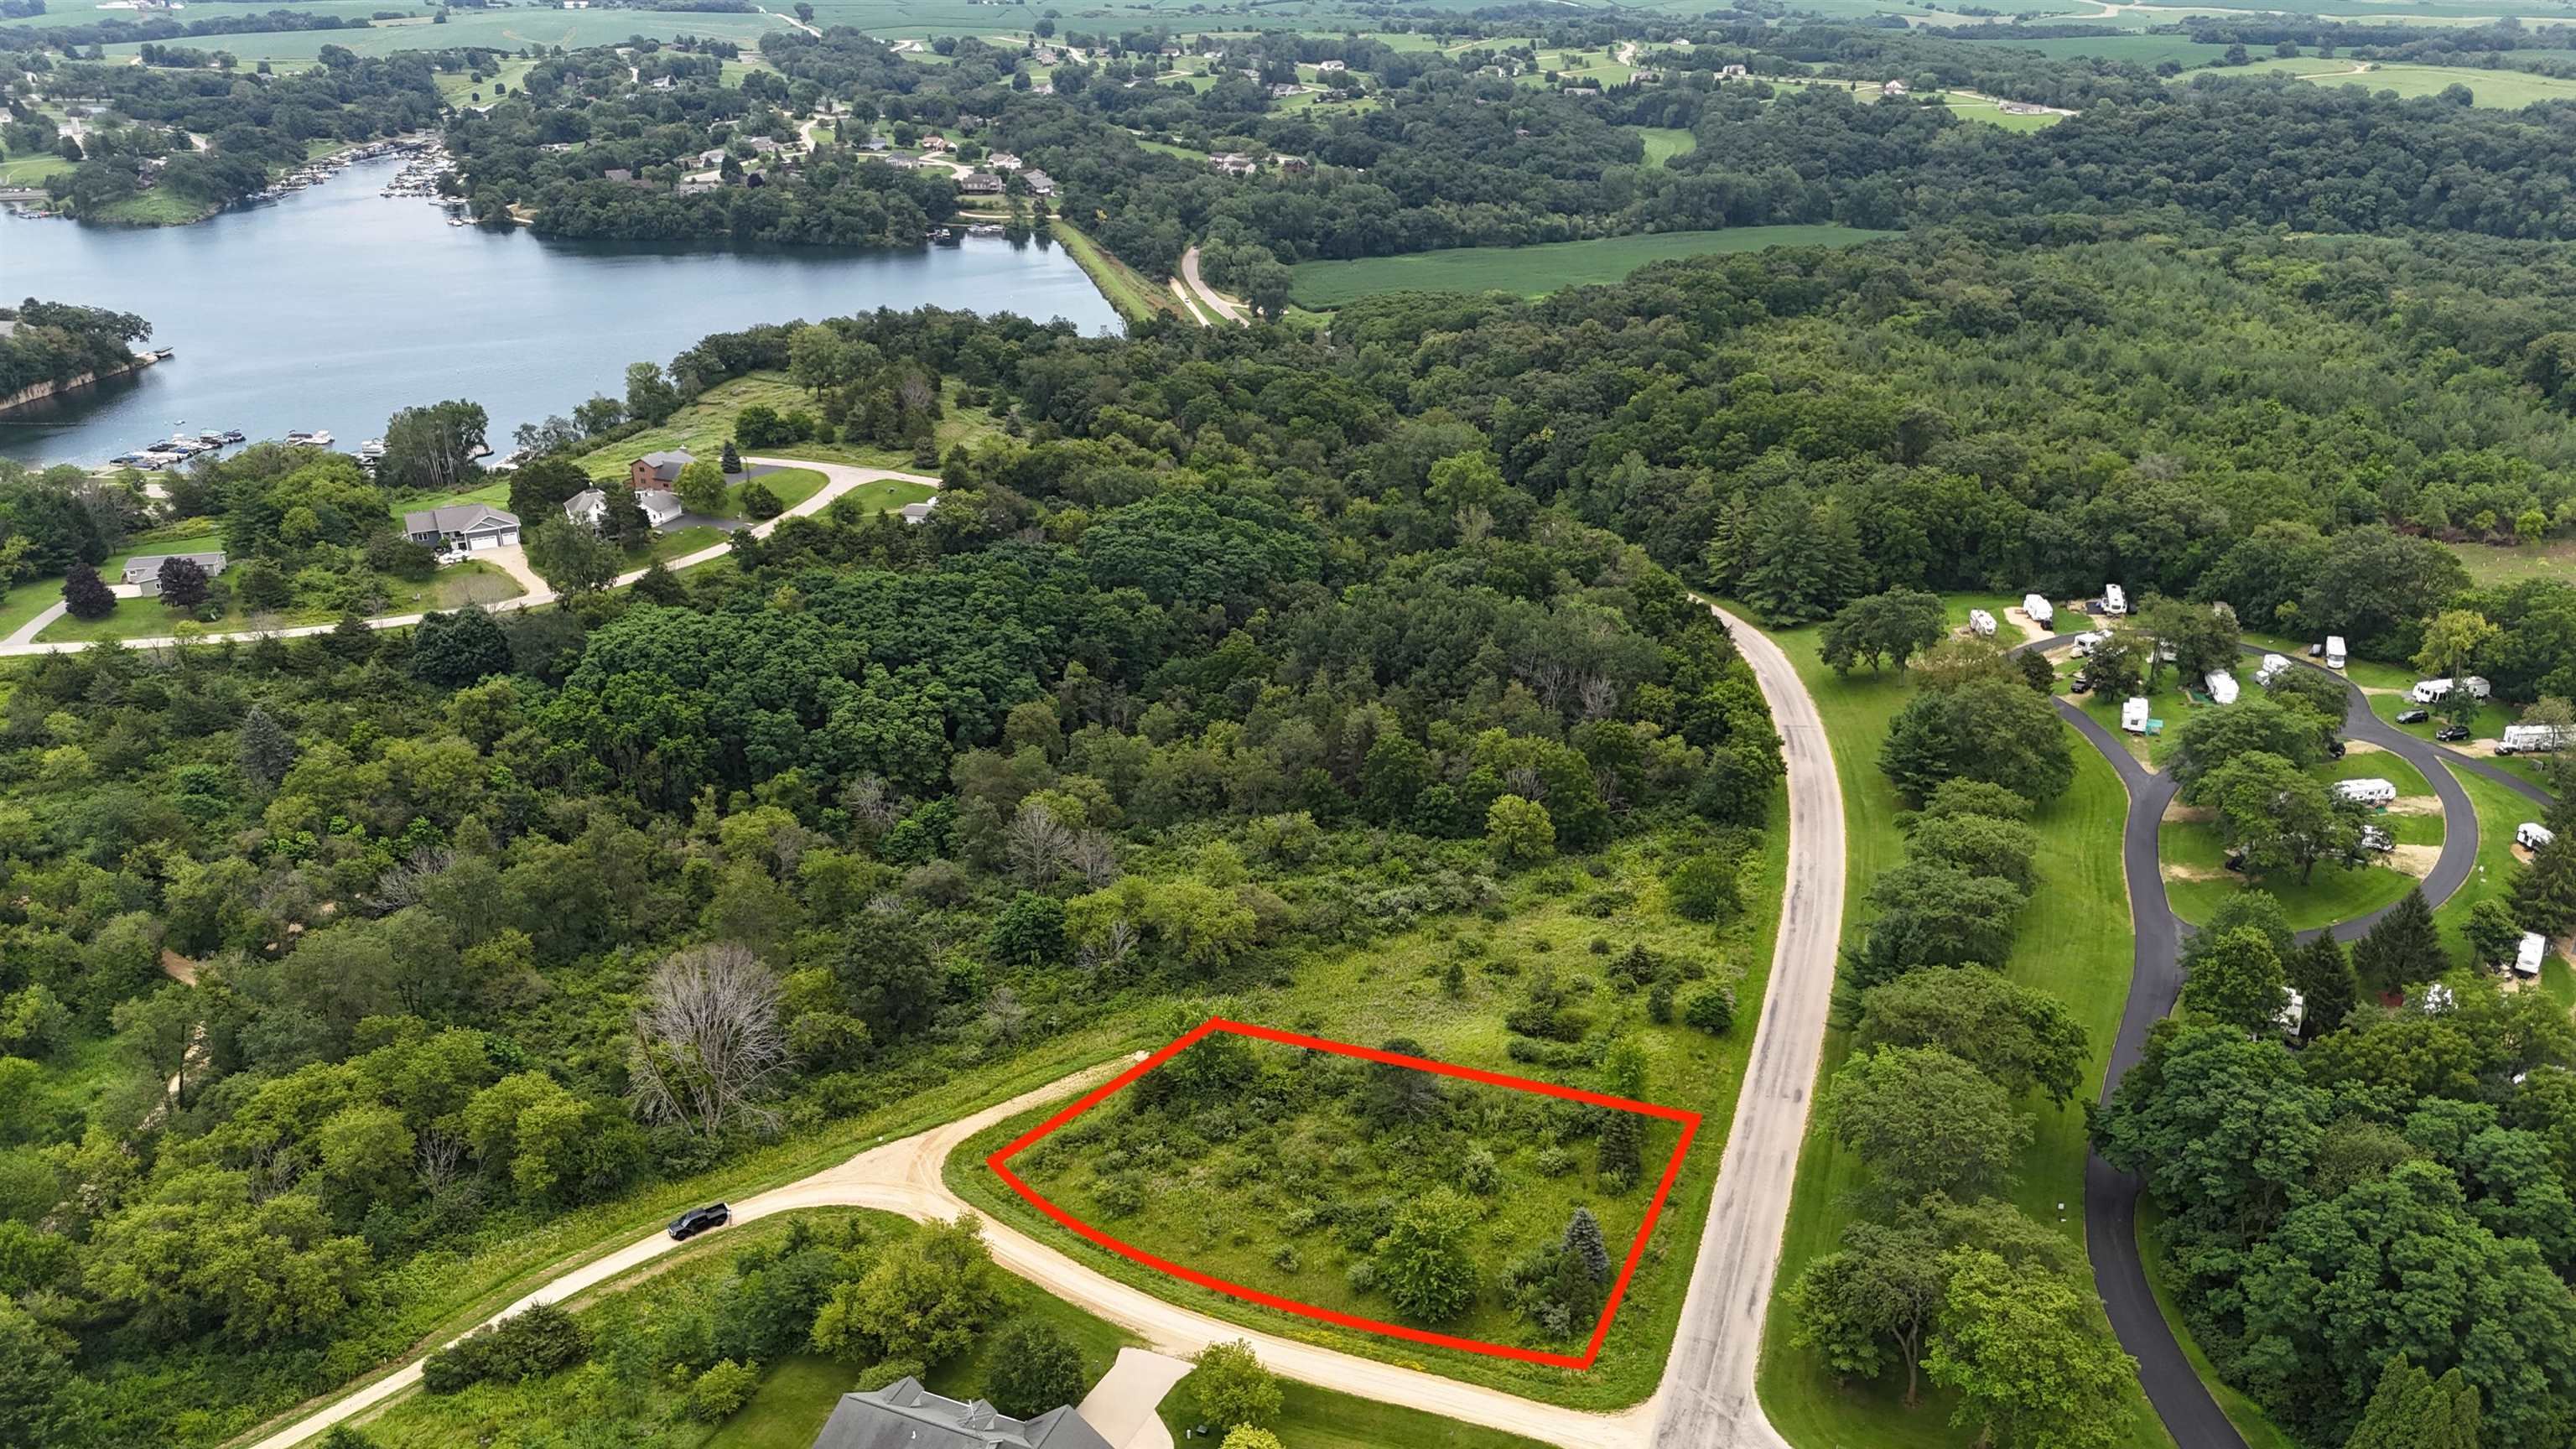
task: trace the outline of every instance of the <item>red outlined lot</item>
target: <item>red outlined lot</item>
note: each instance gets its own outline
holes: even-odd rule
[[[990,1155],[986,1163],[1015,1192],[1049,1218],[1103,1248],[1191,1284],[1296,1315],[1410,1341],[1498,1357],[1581,1370],[1591,1367],[1598,1355],[1701,1120],[1698,1113],[1548,1083],[1357,1046],[1214,1017],[1055,1114]],[[1487,1342],[1359,1316],[1286,1298],[1193,1270],[1135,1247],[1081,1220],[1030,1187],[1007,1167],[1008,1160],[1216,1031],[1315,1050],[1655,1117],[1680,1124],[1679,1138],[1588,1341],[1580,1355]]]

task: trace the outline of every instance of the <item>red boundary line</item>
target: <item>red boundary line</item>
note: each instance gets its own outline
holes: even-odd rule
[[[1595,1362],[1701,1121],[1699,1113],[1519,1077],[1353,1045],[1222,1018],[1212,1018],[1064,1108],[987,1157],[986,1164],[1022,1198],[1058,1224],[1110,1251],[1194,1285],[1293,1314],[1401,1339],[1480,1354],[1581,1370]],[[1476,1340],[1350,1314],[1280,1296],[1194,1270],[1142,1250],[1083,1221],[1038,1193],[1005,1166],[1006,1161],[1210,1034],[1218,1031],[1351,1057],[1670,1120],[1680,1125],[1680,1137],[1584,1351],[1580,1356]]]

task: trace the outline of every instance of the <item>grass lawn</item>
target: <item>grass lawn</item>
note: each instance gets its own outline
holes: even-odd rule
[[[2363,75],[2319,75],[2307,77],[2316,84],[2362,86],[2372,92],[2393,91],[2405,98],[2436,95],[2454,85],[2468,87],[2480,108],[2518,109],[2545,101],[2576,99],[2576,81],[2518,71],[2405,64],[2382,64]]]
[[[1686,128],[1668,127],[1629,126],[1620,128],[1639,136],[1644,146],[1643,163],[1650,167],[1663,166],[1671,157],[1693,151],[1696,145],[1695,133]]]
[[[632,460],[648,452],[678,449],[709,461],[718,461],[740,413],[753,404],[765,404],[779,411],[814,410],[813,398],[781,372],[753,372],[710,389],[659,426],[604,445],[572,460],[596,481],[626,476]],[[920,469],[911,452],[862,444],[805,442],[744,451],[773,456],[913,471]],[[952,383],[933,436],[940,451],[976,441],[999,430],[989,410],[962,404]]]
[[[0,186],[19,187],[40,186],[48,176],[70,171],[76,164],[54,153],[41,153],[33,155],[14,156],[0,162]]]
[[[2419,881],[2419,877],[2380,864],[2353,869],[2321,862],[2305,883],[2294,870],[2265,875],[2242,875],[2226,870],[2224,841],[2214,820],[2168,820],[2160,828],[2160,852],[2166,868],[2168,899],[2178,917],[2195,924],[2206,921],[2224,900],[2251,886],[2267,890],[2279,899],[2291,927],[2297,931],[2329,925],[2394,903]],[[2326,761],[2311,773],[2330,781],[2371,777],[2384,778],[2397,787],[2400,800],[2433,800],[2433,789],[2415,767],[2392,753],[2356,749],[2342,759]],[[2439,846],[2443,837],[2440,815],[2387,811],[2370,817],[2401,846]]]
[[[1743,1075],[1768,972],[1785,864],[1785,801],[1774,800],[1766,846],[1745,863],[1743,912],[1723,929],[1683,921],[1664,908],[1662,877],[1703,845],[1695,831],[1626,842],[1599,858],[1605,874],[1552,865],[1511,877],[1498,917],[1444,918],[1355,950],[1314,951],[1205,1012],[1364,1045],[1409,1036],[1433,1059],[1594,1087],[1599,1074],[1587,1066],[1560,1069],[1511,1059],[1503,1014],[1527,1000],[1532,975],[1547,963],[1580,1009],[1622,1030],[1647,1053],[1646,1099],[1703,1113],[1703,1124],[1594,1369],[1582,1373],[1421,1345],[1316,1323],[1194,1287],[1075,1238],[1012,1193],[983,1165],[983,1158],[1052,1110],[1042,1106],[967,1143],[947,1164],[949,1184],[979,1208],[1053,1243],[1086,1265],[1195,1310],[1346,1351],[1579,1408],[1613,1409],[1646,1399],[1660,1379]],[[1697,961],[1738,993],[1737,1025],[1724,1037],[1646,1020],[1642,992],[1620,989],[1608,971],[1634,944],[1667,959]],[[1452,961],[1466,966],[1461,994],[1452,998],[1441,978]],[[1533,1328],[1513,1327],[1510,1340],[1537,1343]],[[1309,1287],[1326,1275],[1319,1266],[1308,1270]]]
[[[470,72],[439,72],[435,78],[441,98],[451,105],[478,104],[498,99],[503,92],[495,87],[506,87],[507,93],[516,93],[522,88],[525,76],[534,68],[536,62],[530,59],[514,58],[501,61],[494,77],[478,82]]]
[[[2525,546],[2502,546],[2474,543],[2455,543],[2448,546],[2467,569],[2473,583],[2482,588],[2534,578],[2566,579],[2576,568],[2576,538],[2566,538]]]
[[[2014,132],[2031,132],[2045,129],[2067,118],[2053,112],[2030,113],[2006,112],[1996,100],[1952,92],[1940,92],[1941,100],[1954,116]]]
[[[2062,696],[2119,736],[2134,757],[2151,768],[2160,768],[2171,754],[2180,729],[2196,710],[2220,707],[2193,703],[2185,692],[2178,672],[2169,668],[2163,671],[2161,684],[2147,692],[2150,719],[2163,721],[2162,733],[2151,735],[2130,734],[2120,729],[2121,715],[2127,696],[2100,690],[2078,695],[2061,691]],[[2083,659],[2070,654],[2059,666],[2060,677],[2070,676],[2083,666]]]
[[[2463,931],[2469,914],[2480,900],[2505,897],[2526,856],[2514,844],[2514,832],[2521,823],[2538,818],[2539,807],[2510,789],[2469,771],[2453,772],[2475,807],[2479,829],[2479,842],[2474,871],[2453,896],[2435,909],[2435,921],[2456,962],[2467,964],[2492,964],[2472,962]]]
[[[1051,220],[1050,231],[1126,321],[1138,321],[1158,313],[1186,315],[1168,287],[1159,285],[1106,250],[1075,226],[1059,217]],[[1139,140],[1139,145],[1187,157],[1199,155],[1184,148]]]
[[[2378,717],[2398,729],[2430,742],[2439,730],[2453,722],[2438,706],[2418,706],[2403,695],[2375,694],[2368,698],[2372,710]],[[2506,725],[2516,722],[2522,713],[2518,707],[2489,701],[2480,704],[2467,722],[2473,737],[2472,741],[2498,739]],[[2417,708],[2426,708],[2432,717],[2420,722],[2400,724],[2395,720],[2398,714]]]
[[[98,573],[112,583],[121,578],[125,562],[138,555],[215,551],[222,548],[222,534],[206,520],[198,519],[156,528],[131,540],[131,546],[100,563]],[[0,593],[0,638],[12,633],[61,600],[64,579],[57,576],[30,580]],[[163,607],[145,600],[120,600],[120,613],[135,605],[148,605],[157,612]],[[143,633],[168,632],[164,629],[135,631]]]
[[[1546,1449],[1540,1441],[1442,1418],[1411,1408],[1383,1403],[1311,1385],[1282,1380],[1282,1411],[1270,1427],[1283,1443],[1298,1449],[1477,1449]],[[1160,1405],[1160,1416],[1178,1444],[1197,1423],[1191,1389],[1185,1379]]]
[[[457,608],[470,603],[490,604],[518,596],[525,590],[501,569],[470,559],[442,568],[424,584],[386,577],[387,604],[375,614],[401,614]],[[79,620],[66,615],[47,625],[36,637],[41,642],[110,640],[173,636],[182,622],[179,616],[155,599],[121,599],[116,610],[100,620]],[[291,609],[255,622],[236,604],[221,620],[210,624],[189,624],[192,630],[207,633],[234,632],[269,626],[285,627],[334,621],[340,616],[337,610]]]
[[[2395,689],[2401,693],[2411,688],[2422,676],[2408,665],[2351,657],[2341,673],[2355,684],[2367,690]],[[2307,652],[2312,640],[2249,632],[2241,635],[2243,644],[2285,655],[2294,661],[2302,661],[2322,667],[2323,658],[2311,659]],[[2250,681],[2254,660],[2248,656],[2240,659],[2239,676],[2241,682]]]
[[[685,527],[658,532],[646,557],[666,562],[725,541],[729,536],[725,531],[709,525],[690,525]]]
[[[2127,798],[2115,771],[2087,743],[2069,736],[2077,767],[2074,785],[2037,816],[2041,907],[2026,912],[2005,974],[2065,1000],[2092,1036],[2083,1097],[2096,1091],[2127,990],[2132,947],[2120,850]],[[1849,1194],[1861,1183],[1858,1165],[1813,1120],[1799,1164],[1772,1309],[1767,1319],[1759,1389],[1765,1411],[1782,1434],[1796,1444],[1905,1449],[1953,1449],[1968,1437],[1950,1427],[1948,1397],[1929,1391],[1912,1411],[1901,1406],[1902,1383],[1838,1385],[1811,1353],[1791,1347],[1778,1295],[1814,1257],[1832,1251],[1851,1220]],[[1865,916],[1868,885],[1904,857],[1897,796],[1877,767],[1879,744],[1913,686],[1898,674],[1836,676],[1816,659],[1816,630],[1803,628],[1774,635],[1797,664],[1816,700],[1843,784],[1848,864],[1846,934]],[[2032,1218],[2081,1241],[2082,1170],[2087,1153],[2082,1112],[2032,1103],[2036,1132],[2012,1198]],[[2136,1416],[2128,1443],[2141,1448],[2169,1443],[2134,1385],[2127,1392]],[[1998,612],[2016,599],[1952,597],[1953,623],[1962,623],[1971,606]],[[1849,1051],[1845,1033],[1830,1032],[1821,1071],[1831,1074]]]
[[[858,487],[834,500],[833,509],[848,507],[863,512],[882,512],[891,511],[935,496],[937,491],[927,485],[900,480],[879,480]]]
[[[148,226],[189,224],[212,213],[213,208],[181,197],[171,190],[157,188],[124,197],[108,205],[81,213],[83,219],[97,223]]]
[[[1845,227],[1796,225],[1642,234],[1519,247],[1455,248],[1404,255],[1301,263],[1291,268],[1293,294],[1301,304],[1325,310],[1366,296],[1398,290],[1504,291],[1534,297],[1569,286],[1615,283],[1649,262],[1700,255],[1758,250],[1774,246],[1850,246],[1894,233]]]

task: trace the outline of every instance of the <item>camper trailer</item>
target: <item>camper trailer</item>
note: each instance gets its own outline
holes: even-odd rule
[[[2127,605],[2124,591],[2121,585],[2114,583],[2105,586],[2102,602],[2103,612],[2110,616],[2124,616],[2127,612]]]
[[[2254,679],[2258,687],[2268,687],[2290,669],[2292,663],[2284,656],[2274,652],[2263,655]]]
[[[2297,1037],[2303,1028],[2305,1013],[2305,1000],[2303,994],[2294,989],[2284,988],[2285,999],[2283,1007],[2276,1017],[2276,1024],[2285,1035]]]
[[[2554,832],[2540,822],[2523,822],[2517,828],[2515,836],[2516,843],[2526,850],[2536,852],[2554,841]]]
[[[2470,676],[2461,679],[2443,678],[2420,680],[2409,692],[2409,699],[2416,704],[2430,705],[2444,699],[2456,689],[2465,689],[2472,698],[2483,700],[2489,697],[2491,692],[2489,681],[2482,677]]]
[[[2096,645],[2111,637],[2106,631],[2087,631],[2074,636],[2072,643],[2072,652],[2079,657],[2089,656]]]
[[[2564,733],[2551,725],[2517,725],[2506,726],[2495,750],[2496,755],[2505,756],[2523,753],[2540,753],[2553,751],[2565,745]]]
[[[2220,705],[2228,705],[2237,701],[2239,694],[2239,684],[2230,671],[2212,671],[2204,676],[2204,683],[2213,703]]]
[[[2521,936],[2512,968],[2516,976],[2535,977],[2539,975],[2547,952],[2547,940],[2541,933],[2527,932]]]
[[[2045,628],[2053,622],[2053,605],[2043,595],[2034,592],[2025,595],[2022,605],[2024,613],[2035,624]]]
[[[2124,701],[2121,716],[2121,727],[2124,731],[2135,734],[2144,734],[2148,732],[2150,703],[2146,697],[2131,697]]]
[[[2341,670],[2346,667],[2347,657],[2346,641],[2343,636],[2329,636],[2325,643],[2324,663],[2328,669]]]
[[[1992,614],[1982,609],[1973,609],[1969,612],[1968,621],[1970,630],[1977,638],[1993,638],[1997,631],[1997,622]]]
[[[2393,802],[2397,796],[2397,790],[2392,782],[2383,778],[2366,777],[2336,782],[2332,789],[2338,800],[2360,803],[2374,808],[2383,807]]]

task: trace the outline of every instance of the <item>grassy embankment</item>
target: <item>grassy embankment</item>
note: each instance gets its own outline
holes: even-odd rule
[[[725,440],[733,436],[736,419],[749,406],[762,403],[781,413],[817,410],[814,397],[780,372],[761,371],[734,378],[706,391],[661,424],[592,449],[572,460],[596,480],[625,476],[632,460],[648,452],[678,449],[709,461],[719,461]],[[742,451],[758,455],[914,472],[925,471],[910,451],[853,443],[808,441]],[[953,383],[943,398],[943,414],[935,426],[935,443],[942,455],[953,446],[968,445],[1000,430],[988,409],[963,404]]]
[[[2125,998],[2133,951],[2120,851],[2127,799],[2116,772],[2085,741],[2069,737],[2077,768],[2073,787],[2037,815],[2039,884],[2004,969],[2009,977],[2066,1001],[2092,1037],[2082,1097],[2096,1094]],[[1815,1116],[1801,1154],[1775,1294],[1766,1323],[1759,1387],[1763,1408],[1780,1432],[1800,1446],[1869,1446],[1873,1449],[1953,1449],[1968,1437],[1950,1426],[1951,1398],[1928,1387],[1913,1410],[1902,1406],[1902,1382],[1838,1384],[1809,1352],[1792,1347],[1780,1294],[1811,1261],[1833,1250],[1854,1216],[1849,1199],[1862,1180],[1858,1165]],[[1799,628],[1774,635],[1796,663],[1816,701],[1843,785],[1847,834],[1846,937],[1866,918],[1870,882],[1904,858],[1899,799],[1878,768],[1879,746],[1913,686],[1900,674],[1836,676],[1817,659],[1816,630]],[[2035,1219],[2081,1242],[2083,1170],[2088,1151],[2081,1109],[2032,1102],[2036,1137],[2022,1160],[2012,1200]],[[2125,1444],[2142,1449],[2171,1443],[2135,1388],[2130,1389],[2133,1426]],[[1955,625],[1975,606],[1998,613],[2017,599],[1954,596],[1948,601]],[[1829,1031],[1821,1071],[1828,1078],[1850,1051],[1847,1033]]]
[[[1366,296],[1399,290],[1500,291],[1536,297],[1570,286],[1614,283],[1649,262],[1699,255],[1757,250],[1775,246],[1850,246],[1894,234],[1848,227],[1794,225],[1629,235],[1519,247],[1471,247],[1341,261],[1310,261],[1291,267],[1293,297],[1302,305],[1320,309],[1337,307]]]
[[[984,1156],[1053,1110],[1041,1107],[981,1135],[950,1157],[946,1179],[969,1201],[1103,1273],[1213,1317],[1574,1407],[1612,1410],[1643,1400],[1660,1381],[1740,1086],[1768,973],[1785,861],[1785,803],[1775,799],[1764,851],[1747,865],[1744,912],[1723,930],[1683,922],[1664,909],[1661,881],[1684,854],[1662,838],[1625,843],[1602,858],[1606,876],[1562,864],[1527,872],[1508,883],[1508,900],[1482,919],[1448,918],[1353,950],[1310,953],[1274,978],[1204,1011],[1366,1045],[1405,1035],[1438,1060],[1589,1086],[1597,1076],[1512,1062],[1502,1014],[1525,997],[1528,972],[1550,962],[1574,999],[1600,1018],[1617,1012],[1648,1057],[1647,1099],[1703,1113],[1703,1124],[1595,1368],[1581,1373],[1408,1343],[1361,1331],[1331,1328],[1185,1284],[1075,1238],[1007,1190],[983,1165]],[[1633,943],[1670,958],[1701,960],[1738,992],[1737,1025],[1724,1038],[1646,1022],[1636,996],[1621,998],[1601,976]],[[1452,960],[1468,965],[1462,996],[1450,998],[1440,978]],[[1608,955],[1591,952],[1595,938],[1608,942]]]
[[[1125,321],[1136,322],[1158,313],[1186,317],[1178,298],[1106,250],[1071,223],[1059,217],[1050,222],[1051,233],[1090,278]]]

